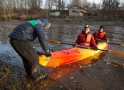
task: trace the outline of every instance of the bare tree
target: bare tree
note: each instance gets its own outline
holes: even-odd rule
[[[65,1],[67,0],[52,0],[52,4],[51,2],[52,6],[52,9],[60,10],[64,10],[65,8]]]
[[[37,0],[37,4],[40,8],[42,4],[42,0]]]
[[[92,3],[91,6],[92,10],[97,10],[97,4],[96,3]]]
[[[11,18],[13,14],[13,9],[12,4],[13,6],[12,0],[0,0],[1,6],[0,7],[1,11],[1,15],[3,18],[3,19],[7,20],[11,20]],[[7,2],[9,3],[6,3]]]
[[[98,3],[96,6],[96,10],[101,10],[101,3]]]
[[[86,1],[88,0],[83,0],[82,5],[82,7],[86,9],[87,10],[89,10],[91,6],[91,2]]]
[[[117,0],[103,0],[102,6],[103,14],[102,20],[104,20],[105,14],[106,14],[111,10],[116,10],[119,6],[119,1]]]
[[[11,18],[13,15],[13,4],[12,0],[9,0],[8,2],[6,11],[8,16],[8,19],[11,20]]]
[[[91,5],[91,3],[86,0],[71,0],[71,3],[67,6],[69,7],[76,4],[77,5],[81,7],[82,7],[87,10],[90,9]]]
[[[69,7],[74,5],[83,6],[82,0],[70,0],[70,4],[68,4],[68,8]]]
[[[45,7],[43,8],[51,10],[56,7],[55,1],[56,2],[58,1],[56,0],[46,0],[45,5]]]

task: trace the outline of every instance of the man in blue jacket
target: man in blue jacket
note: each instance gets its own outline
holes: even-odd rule
[[[51,52],[46,39],[45,37],[44,30],[48,29],[50,26],[50,24],[48,20],[46,19],[48,18],[40,18],[42,19],[35,20],[31,20],[23,23],[19,25],[11,32],[9,36],[10,39],[10,43],[11,45],[14,49],[20,56],[22,58],[25,70],[28,76],[30,76],[34,79],[33,80],[37,81],[45,77],[46,76],[44,71],[40,69],[42,68],[41,67],[39,63],[39,59],[38,55],[32,46],[31,44],[30,46],[30,42],[35,40],[38,37],[39,42],[44,51],[46,56],[51,56]]]

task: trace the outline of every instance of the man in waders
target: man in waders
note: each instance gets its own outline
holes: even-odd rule
[[[51,56],[51,52],[46,39],[45,37],[44,30],[48,29],[50,26],[50,24],[47,18],[40,18],[42,19],[34,20],[27,21],[23,23],[22,23],[15,28],[10,34],[8,37],[10,38],[10,43],[11,45],[14,49],[20,56],[22,59],[26,73],[27,73],[27,76],[31,76],[35,82],[36,81],[37,81],[41,79],[45,78],[46,74],[45,73],[41,68],[41,65],[39,63],[39,59],[38,55],[35,50],[30,43],[30,42],[36,40],[34,39],[38,38],[40,44],[45,53],[46,56]]]

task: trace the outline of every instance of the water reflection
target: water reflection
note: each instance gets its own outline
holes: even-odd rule
[[[97,54],[88,58],[84,59],[81,61],[76,62],[69,64],[61,66],[55,68],[50,72],[49,73],[49,79],[51,79],[47,81],[47,86],[48,84],[49,88],[54,87],[53,85],[57,83],[58,84],[57,82],[65,78],[66,78],[66,77],[70,79],[74,77],[69,77],[67,76],[71,76],[69,75],[72,74],[76,72],[78,70],[80,70],[80,73],[83,73],[86,67],[87,66],[92,64],[98,61],[98,60],[102,60],[105,54],[106,53],[100,53],[98,54]]]

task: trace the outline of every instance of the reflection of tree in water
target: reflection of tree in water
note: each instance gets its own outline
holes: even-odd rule
[[[4,30],[0,32],[1,43],[4,44],[6,44],[8,40],[8,31],[9,30],[5,29]]]
[[[99,56],[99,54],[93,57],[96,57],[92,59],[91,63],[94,63],[100,61],[98,60],[103,60],[103,56],[104,57],[106,53],[104,52],[102,52]]]
[[[87,66],[87,65],[92,64],[99,61],[100,60],[102,60],[103,56],[104,58],[105,53],[102,53],[102,52],[95,55],[85,59],[78,61],[73,63],[60,66],[53,69],[49,74],[49,79],[52,79],[50,80],[52,81],[48,80],[47,84],[48,83],[47,85],[51,87],[50,88],[54,86],[55,83],[55,87],[57,83],[58,85],[58,81],[63,87],[64,84],[66,84],[66,82],[63,84],[59,82],[60,81],[64,79],[65,78],[70,78],[68,79],[72,80],[73,77],[69,77],[69,76],[79,70],[80,70],[80,73],[83,73]],[[73,83],[77,81],[72,81],[72,82],[69,83]],[[78,76],[78,73],[77,74]]]
[[[8,43],[9,38],[8,37],[8,36],[11,32],[19,23],[20,22],[0,22],[0,29],[1,27],[0,32],[0,40],[2,44],[4,44]]]

